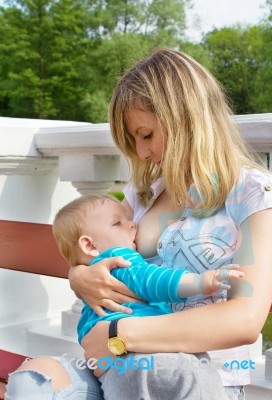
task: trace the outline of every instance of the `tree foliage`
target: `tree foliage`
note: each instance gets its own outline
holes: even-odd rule
[[[261,62],[261,50],[263,46],[262,32],[260,27],[256,26],[250,27],[245,29],[239,26],[229,28],[223,28],[219,30],[215,30],[207,35],[205,39],[205,46],[207,47],[211,61],[211,69],[213,73],[223,85],[232,101],[236,112],[241,114],[254,112],[254,96],[252,96],[256,89],[256,78]]]
[[[5,8],[0,8],[0,115],[35,118],[67,119],[96,122],[105,121],[107,117],[107,105],[113,88],[119,76],[137,59],[143,56],[151,49],[159,45],[177,46],[182,38],[185,27],[185,0],[49,0],[7,0]]]
[[[237,26],[215,30],[207,35],[204,41],[204,45],[209,53],[211,60],[211,71],[224,86],[230,99],[232,101],[235,112],[239,114],[271,112],[272,110],[272,30],[267,21],[257,26],[247,26],[245,27]]]
[[[0,8],[0,115],[5,116],[103,122],[107,120],[107,108],[110,97],[117,80],[136,60],[143,57],[154,48],[164,46],[178,48],[190,54],[212,71],[226,89],[237,113],[248,113],[271,112],[272,96],[271,84],[272,80],[272,0],[266,0],[267,19],[257,26],[234,26],[212,31],[206,35],[201,43],[190,43],[184,35],[186,24],[186,11],[191,4],[190,0],[6,0],[5,7]]]
[[[80,87],[83,83],[82,66],[86,60],[85,49],[88,44],[85,36],[84,17],[84,12],[80,1],[66,0],[57,1],[43,0],[9,1],[10,6],[1,10],[0,18],[5,23],[0,25],[0,35],[2,39],[0,47],[0,63],[2,67],[2,73],[0,87],[1,93],[5,100],[6,108],[6,115],[39,118],[49,118],[60,117],[65,119],[69,117],[75,119],[78,111],[77,100],[80,93]]]

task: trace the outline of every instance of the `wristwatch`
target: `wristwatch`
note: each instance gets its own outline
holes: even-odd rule
[[[108,347],[109,349],[114,355],[119,356],[127,353],[126,347],[124,341],[118,336],[117,329],[117,325],[120,318],[110,322],[109,329]]]

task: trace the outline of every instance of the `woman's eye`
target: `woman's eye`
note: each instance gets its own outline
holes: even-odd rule
[[[149,139],[151,139],[153,135],[153,133],[151,133],[149,134],[145,136],[144,135],[144,140]]]

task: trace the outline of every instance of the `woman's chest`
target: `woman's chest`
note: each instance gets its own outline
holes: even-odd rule
[[[156,200],[153,205],[144,215],[139,222],[137,236],[137,249],[144,258],[154,257],[157,253],[157,244],[160,237],[167,227],[174,221],[180,218],[183,212],[183,210],[173,207],[170,202],[165,191]]]
[[[239,233],[239,229],[231,217],[227,215],[224,209],[214,215],[204,218],[197,218],[185,212],[182,218],[164,230],[158,243],[158,253],[167,267],[175,268],[184,268],[191,272],[202,273],[211,269],[217,269],[232,262],[236,250]]]

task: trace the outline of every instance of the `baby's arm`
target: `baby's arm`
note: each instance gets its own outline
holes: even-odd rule
[[[244,273],[238,270],[239,266],[235,265],[230,265],[223,268],[216,270],[211,270],[204,273],[200,274],[191,273],[183,275],[179,282],[178,293],[180,297],[188,297],[196,295],[202,293],[206,295],[209,295],[219,290],[228,290],[232,287],[228,283],[230,279],[235,279],[243,277]]]
[[[199,293],[210,294],[219,290],[231,288],[223,282],[227,277],[235,278],[242,277],[244,274],[236,270],[238,266],[232,266],[219,270],[215,270],[209,271],[201,275],[189,273],[183,269],[174,269],[162,267],[152,264],[148,264],[136,251],[134,254],[128,253],[129,259],[132,263],[130,267],[123,269],[116,268],[110,273],[127,285],[131,291],[132,291],[143,300],[157,302],[177,302]],[[123,257],[127,257],[123,253]]]
[[[188,273],[185,270],[165,268],[154,264],[148,264],[139,254],[135,252],[133,257],[131,257],[131,253],[129,253],[130,258],[127,258],[125,254],[122,255],[125,259],[131,261],[132,265],[126,268],[117,268],[112,270],[111,273],[114,277],[126,284],[130,290],[136,294],[141,300],[152,302],[168,302],[181,301],[181,298],[178,293],[179,284],[183,275]]]

